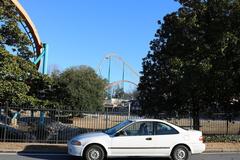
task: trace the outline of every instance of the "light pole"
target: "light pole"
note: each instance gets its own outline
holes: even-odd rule
[[[125,63],[123,61],[123,69],[122,78],[123,82],[122,85],[123,93],[123,97],[121,98],[125,98],[124,95],[124,82],[125,76],[124,78],[125,74]]]
[[[108,73],[108,84],[110,84],[110,78],[111,74],[110,76],[111,72],[111,56],[106,56],[105,58],[109,60]],[[112,94],[111,93],[111,88],[109,88],[108,91],[108,99],[110,102],[111,103]],[[106,128],[108,128],[108,109],[107,107],[106,114]]]
[[[130,118],[131,114],[131,100],[129,100],[128,103],[128,118]]]
[[[110,84],[111,68],[111,56],[106,56],[108,57],[104,57],[109,60],[108,73],[108,83]],[[109,88],[108,91],[108,100],[110,100],[112,96],[111,95],[111,88]]]

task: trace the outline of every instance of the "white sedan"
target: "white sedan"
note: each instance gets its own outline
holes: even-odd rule
[[[132,156],[155,157],[170,157],[174,160],[186,160],[190,159],[191,154],[195,154],[202,153],[205,149],[205,145],[203,142],[202,132],[193,130],[186,130],[165,121],[153,119],[139,119],[135,120],[128,120],[124,121],[113,127],[102,132],[91,133],[85,134],[80,135],[73,138],[68,142],[68,153],[71,155],[84,157],[87,160],[102,160],[107,157],[128,157]]]

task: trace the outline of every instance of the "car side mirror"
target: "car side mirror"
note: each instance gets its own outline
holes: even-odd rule
[[[120,131],[115,134],[116,138],[118,136],[126,136],[128,134],[123,130]]]
[[[120,136],[120,132],[118,132],[113,136],[117,137]]]

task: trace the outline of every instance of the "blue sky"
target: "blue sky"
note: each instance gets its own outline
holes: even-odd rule
[[[157,21],[162,19],[165,14],[173,12],[179,8],[179,4],[173,0],[43,0],[39,1],[19,0],[22,5],[28,13],[32,20],[36,26],[42,42],[45,42],[49,44],[49,67],[52,68],[55,66],[62,70],[70,66],[89,65],[95,69],[105,55],[113,52],[120,56],[126,61],[138,72],[140,72],[142,68],[141,64],[149,49],[149,43],[154,37],[155,32],[159,26],[158,27]],[[122,76],[122,63],[113,58],[111,69],[111,81],[120,80]],[[125,78],[132,81],[136,82],[139,80],[126,69],[125,74]],[[108,61],[104,61],[101,68],[102,75],[106,78]]]

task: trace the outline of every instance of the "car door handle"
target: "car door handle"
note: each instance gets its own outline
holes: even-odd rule
[[[153,138],[150,137],[146,138],[146,140],[153,140],[151,139]]]

